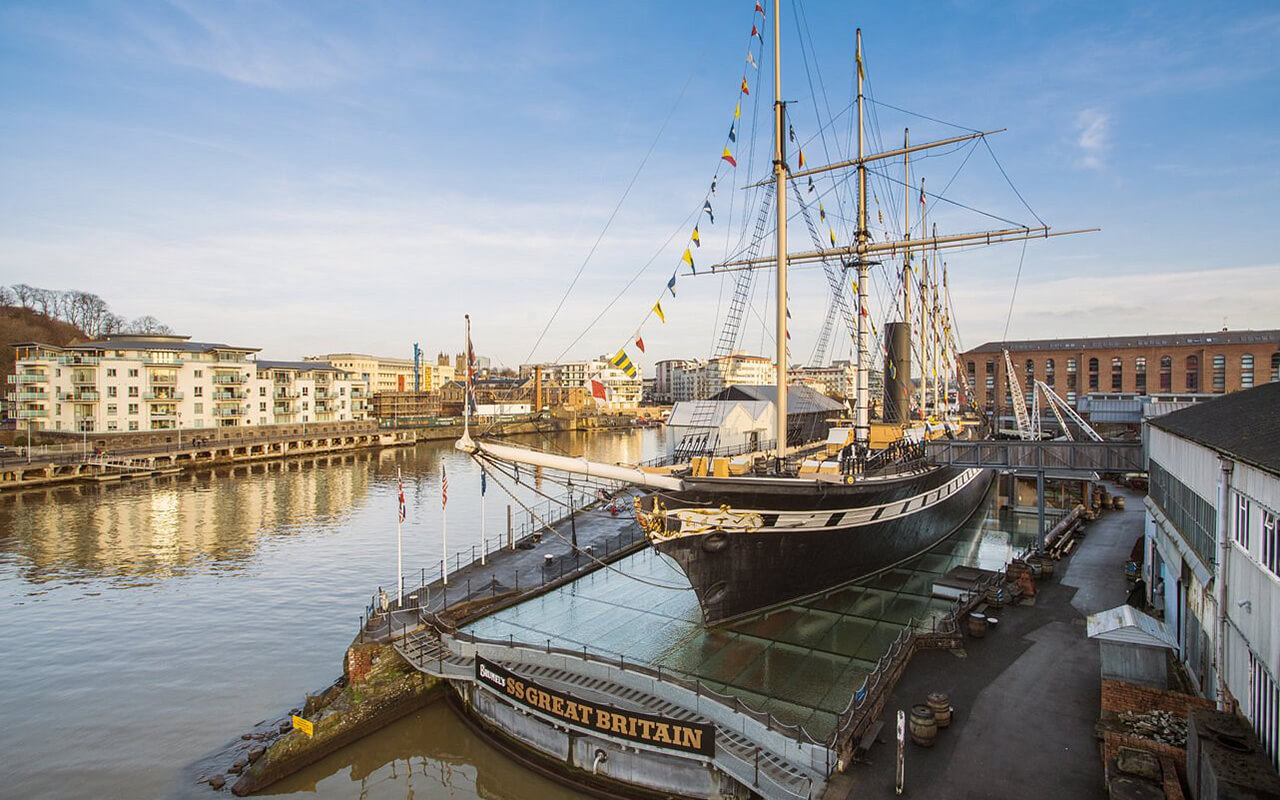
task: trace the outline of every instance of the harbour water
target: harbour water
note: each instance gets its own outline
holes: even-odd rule
[[[397,471],[402,472],[409,515],[403,527],[405,572],[438,567],[441,551],[440,466],[449,473],[449,552],[466,551],[479,542],[479,468],[445,441],[346,456],[328,463],[286,462],[215,474],[199,473],[105,487],[79,486],[0,495],[0,624],[5,632],[5,657],[0,660],[0,751],[5,757],[0,797],[40,798],[209,796],[207,787],[196,786],[205,759],[260,720],[285,713],[339,674],[342,654],[358,626],[358,615],[377,586],[394,583]],[[573,793],[519,769],[473,736],[443,705],[420,712],[274,786],[269,793],[329,798],[448,796],[461,798],[574,797]],[[637,461],[665,450],[664,430],[556,436],[550,444],[563,451],[605,460]],[[491,482],[486,502],[491,542],[504,533],[507,499]]]

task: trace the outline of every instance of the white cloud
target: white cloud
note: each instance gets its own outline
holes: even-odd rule
[[[1109,128],[1110,118],[1107,113],[1095,108],[1080,111],[1076,119],[1076,128],[1078,132],[1077,142],[1080,152],[1076,162],[1077,166],[1086,169],[1101,169],[1104,165],[1104,157],[1109,144]]]

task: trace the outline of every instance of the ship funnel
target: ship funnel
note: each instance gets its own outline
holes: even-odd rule
[[[886,423],[904,423],[909,420],[910,412],[909,400],[911,392],[911,324],[904,322],[886,323],[885,330],[887,352],[884,365],[884,391],[883,418]]]

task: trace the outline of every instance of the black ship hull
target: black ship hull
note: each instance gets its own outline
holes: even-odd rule
[[[639,514],[655,547],[678,562],[695,590],[707,625],[806,596],[879,571],[931,548],[966,522],[983,500],[992,479],[991,471],[937,467],[921,471],[846,484],[813,480],[742,478],[694,480],[690,490],[674,493],[658,493],[644,500]]]

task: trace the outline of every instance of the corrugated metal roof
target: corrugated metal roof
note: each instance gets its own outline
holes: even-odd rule
[[[1123,605],[1090,615],[1087,621],[1087,634],[1089,638],[1108,642],[1133,644],[1151,647],[1176,647],[1176,640],[1166,624],[1128,605]]]
[[[1011,352],[1066,351],[1093,349],[1114,349],[1130,347],[1165,347],[1254,343],[1280,345],[1280,330],[1237,330],[1199,333],[1101,337],[1087,337],[1072,339],[1029,340],[985,343],[962,354],[998,353],[1004,348]]]
[[[1197,443],[1276,475],[1280,475],[1280,383],[1269,383],[1259,387],[1227,394],[1208,402],[1198,403],[1151,420],[1152,426]]]

